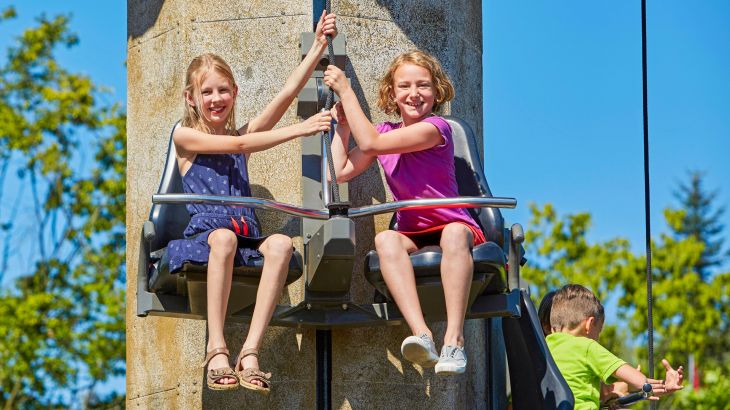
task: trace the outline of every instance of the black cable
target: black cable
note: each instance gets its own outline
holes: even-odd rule
[[[653,304],[652,291],[651,242],[650,192],[649,161],[649,143],[648,110],[647,63],[646,18],[646,0],[642,0],[641,4],[642,22],[642,62],[643,104],[644,170],[645,200],[645,224],[646,258],[647,313],[648,353],[648,378],[654,378],[654,352],[652,302]],[[651,407],[656,408],[653,402]]]
[[[326,149],[328,166],[331,178],[331,185],[333,200],[334,203],[340,203],[340,194],[335,172],[331,148],[331,139],[334,134],[331,129],[327,136],[323,131],[322,136],[324,140]],[[328,52],[328,57],[330,64],[334,64],[334,57],[333,40],[330,35],[326,35]],[[327,99],[325,105],[324,110],[330,110],[334,103],[334,91],[330,88],[328,92]],[[326,0],[325,7],[327,15],[329,15],[331,8],[331,0]]]

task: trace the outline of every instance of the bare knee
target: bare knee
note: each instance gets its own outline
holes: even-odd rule
[[[275,234],[267,238],[261,250],[265,257],[270,258],[290,258],[293,252],[293,246],[292,239],[285,235],[279,234]]]
[[[381,258],[398,253],[403,252],[404,248],[400,236],[397,232],[390,230],[386,230],[377,234],[374,241],[376,250]]]
[[[471,230],[465,225],[461,223],[450,223],[443,229],[440,241],[440,246],[444,252],[461,252],[468,250],[473,240]]]
[[[225,229],[215,229],[208,237],[208,243],[211,248],[211,252],[214,252],[226,255],[233,254],[237,248],[238,241],[236,235],[232,231]]]

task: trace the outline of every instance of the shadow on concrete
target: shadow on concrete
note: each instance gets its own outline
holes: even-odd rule
[[[274,233],[281,233],[291,237],[301,236],[302,232],[302,227],[301,218],[280,212],[258,209],[255,212],[261,224],[264,235],[270,235]],[[251,184],[252,197],[267,199],[275,201],[279,201],[267,188],[261,185]]]
[[[142,36],[150,29],[154,27],[165,0],[128,0],[127,5],[127,34],[128,40],[132,40]]]
[[[377,0],[378,5],[388,11],[392,19],[413,44],[420,50],[425,51],[438,57],[443,61],[441,55],[449,52],[447,43],[448,35],[448,23],[441,12],[435,6],[425,6],[419,2],[403,2],[396,0]],[[448,3],[444,3],[438,7],[444,8],[449,7]],[[424,25],[430,27],[430,30],[423,30]],[[417,24],[414,20],[414,16],[417,16]]]

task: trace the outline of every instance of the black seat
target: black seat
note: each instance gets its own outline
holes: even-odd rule
[[[492,294],[507,292],[506,260],[509,250],[504,238],[504,221],[498,208],[469,208],[469,212],[484,232],[487,242],[473,248],[474,274],[467,307],[471,305],[480,294]],[[456,177],[460,196],[475,196],[492,197],[484,174],[476,140],[473,130],[462,120],[446,116],[453,132]],[[437,246],[428,246],[409,255],[414,269],[419,300],[429,302],[421,304],[425,316],[443,316],[445,305],[440,273],[441,249]],[[372,285],[389,300],[392,300],[381,273],[379,259],[376,251],[370,251],[367,255],[365,265],[365,277]],[[395,215],[391,221],[391,229],[395,222]]]
[[[146,291],[160,295],[167,295],[179,300],[171,305],[173,309],[165,308],[164,314],[173,316],[177,313],[199,315],[205,315],[206,305],[206,278],[207,266],[186,263],[180,272],[173,274],[169,273],[169,257],[167,253],[167,245],[171,240],[183,238],[183,232],[191,218],[184,205],[170,204],[153,204],[148,221],[145,222],[140,259],[140,269],[147,269]],[[254,304],[263,264],[263,257],[249,260],[247,265],[234,268],[231,293],[227,312],[232,315]],[[158,192],[158,194],[183,193],[182,179],[177,166],[175,146],[173,142],[171,132],[166,162]],[[286,284],[290,284],[300,278],[303,272],[301,253],[295,251],[290,263]],[[175,124],[173,130],[180,124]]]

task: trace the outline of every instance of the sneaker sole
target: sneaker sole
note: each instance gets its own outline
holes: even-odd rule
[[[430,368],[435,366],[439,359],[430,355],[429,351],[419,344],[413,343],[402,346],[402,353],[403,357],[409,361],[417,364],[425,368]]]
[[[463,367],[458,366],[449,364],[436,364],[435,374],[444,376],[464,374],[465,370],[465,366]]]

